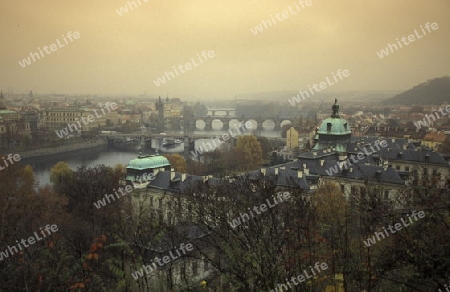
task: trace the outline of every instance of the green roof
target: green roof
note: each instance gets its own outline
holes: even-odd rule
[[[332,114],[330,118],[325,119],[319,128],[318,134],[337,135],[344,135],[351,134],[351,128],[347,121],[339,116],[339,106],[337,103],[337,99],[336,97],[334,105],[332,107]]]
[[[18,113],[15,111],[13,111],[5,109],[0,109],[0,114],[9,114]]]
[[[335,118],[331,117],[324,120],[319,129],[318,134],[339,135],[351,134],[351,128],[349,124],[345,119],[341,118]],[[328,124],[332,125],[330,131],[328,131]]]
[[[170,163],[167,158],[166,158],[162,156],[146,156],[144,157],[139,157],[135,159],[129,161],[129,163],[127,167],[127,169],[134,169],[139,170],[152,169],[159,168],[167,166],[170,166]]]

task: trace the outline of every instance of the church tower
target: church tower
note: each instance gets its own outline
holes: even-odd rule
[[[6,103],[4,98],[3,93],[4,92],[0,91],[0,110],[6,110]]]

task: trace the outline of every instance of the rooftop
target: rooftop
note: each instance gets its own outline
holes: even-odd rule
[[[127,167],[127,169],[134,169],[139,170],[152,169],[159,168],[167,166],[170,166],[170,163],[167,158],[157,155],[153,155],[149,156],[140,156],[137,158],[129,161],[129,163]]]

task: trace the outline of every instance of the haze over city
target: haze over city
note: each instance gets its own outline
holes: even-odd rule
[[[314,1],[294,15],[279,21],[276,15],[300,4],[285,0],[268,3],[253,1],[243,2],[234,0],[209,2],[205,1],[140,1],[141,5],[134,7],[121,15],[118,11],[128,3],[123,0],[99,0],[82,3],[74,3],[49,0],[37,4],[29,0],[3,2],[0,29],[4,44],[0,49],[2,70],[0,74],[0,88],[18,93],[34,92],[47,93],[117,95],[122,94],[137,95],[142,94],[180,97],[186,99],[231,99],[239,95],[256,93],[307,90],[308,85],[321,82],[339,69],[347,69],[352,74],[326,91],[351,90],[406,90],[429,79],[450,75],[450,59],[448,55],[450,29],[447,21],[450,3],[443,0],[414,4],[409,1]],[[427,22],[438,24],[438,28],[383,58],[378,57],[377,53],[402,38],[421,30]],[[214,51],[215,56],[157,87],[153,81],[179,66],[195,60],[204,51]],[[23,67],[18,63],[46,46],[57,43],[57,39],[65,45]],[[272,18],[277,21],[256,35],[251,30]],[[79,32],[79,39],[63,41],[69,32]]]
[[[199,1],[111,0],[78,1],[16,0],[3,2],[1,15],[0,78],[0,291],[259,292],[450,291],[450,1],[364,0]]]

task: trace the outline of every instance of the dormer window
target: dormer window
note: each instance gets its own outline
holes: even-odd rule
[[[327,131],[331,131],[332,125],[331,123],[327,123]]]

